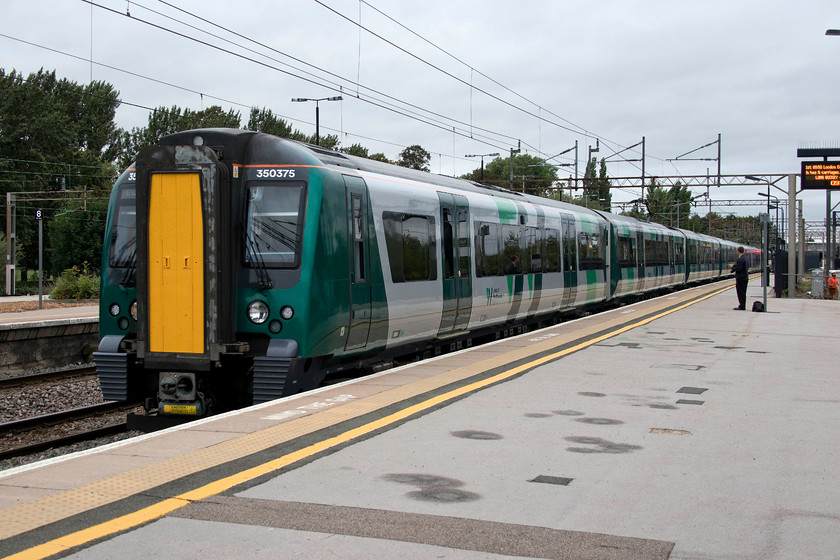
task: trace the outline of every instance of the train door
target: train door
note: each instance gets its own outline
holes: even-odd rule
[[[577,234],[573,216],[563,214],[561,218],[562,234],[561,238],[563,259],[562,263],[564,284],[562,303],[563,308],[571,306],[576,300],[578,281]]]
[[[613,253],[618,249],[614,239],[611,239],[610,232],[613,228],[602,227],[600,235],[602,246],[602,250],[604,262],[604,298],[609,299],[615,291],[612,285],[613,257]]]
[[[368,218],[367,214],[368,200],[367,186],[362,178],[344,175],[346,191],[346,206],[348,230],[349,277],[350,317],[345,349],[357,349],[367,346],[371,320],[371,291],[369,277],[370,266],[369,261]]]
[[[469,321],[472,305],[469,207],[467,198],[461,195],[439,193],[442,232],[443,236],[441,247],[443,271],[442,285],[443,291],[443,307],[439,331],[441,335],[465,330]]]
[[[639,291],[643,291],[646,289],[647,277],[647,261],[652,258],[652,255],[648,255],[646,243],[645,244],[644,233],[642,230],[635,231],[637,251],[638,250],[636,277],[637,279],[636,288]]]
[[[148,302],[149,324],[148,351],[153,352],[200,354],[205,353],[204,296],[204,257],[203,216],[199,173],[153,173],[151,177],[149,197],[148,230]]]
[[[669,283],[673,283],[675,281],[675,277],[677,273],[676,264],[676,240],[674,235],[669,234],[667,240],[668,238],[668,250],[669,272],[670,280],[669,278]]]

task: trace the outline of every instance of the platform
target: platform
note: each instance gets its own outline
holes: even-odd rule
[[[730,281],[667,296],[351,382],[272,402],[85,453],[0,473],[0,557],[36,559],[58,554],[78,560],[233,557],[242,559],[311,558],[544,558],[601,559],[836,558],[840,547],[840,402],[836,327],[840,301],[769,299],[767,314],[735,310],[734,282]],[[762,295],[758,282],[750,282],[748,306]]]
[[[92,303],[88,305],[54,308],[43,308],[30,311],[0,313],[0,376],[14,376],[33,369],[55,367],[65,367],[69,364],[89,361],[92,352],[98,347],[99,337],[98,304]],[[16,302],[27,301],[37,304],[39,296],[9,296],[0,298],[0,302]],[[50,301],[45,297],[44,303]]]
[[[65,321],[86,322],[94,319],[98,321],[99,306],[97,302],[90,302],[89,304],[70,307],[36,309],[31,311],[0,313],[0,329],[13,329],[22,324],[29,326],[33,324],[48,323],[54,321]],[[9,302],[38,302],[38,296],[0,296],[0,303]],[[49,297],[44,297],[41,302],[46,303],[50,301]]]

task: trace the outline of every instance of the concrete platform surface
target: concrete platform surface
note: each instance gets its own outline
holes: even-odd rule
[[[32,323],[47,324],[52,321],[65,321],[69,320],[88,321],[93,318],[98,319],[99,307],[98,302],[89,302],[88,304],[70,307],[36,309],[32,311],[0,313],[0,327],[12,328],[16,325],[22,323],[30,327]],[[32,302],[38,303],[38,295],[29,296],[0,296],[0,303]],[[41,300],[45,304],[51,301],[47,295]]]
[[[47,506],[67,508],[67,519],[0,541],[0,554],[19,553],[8,558],[42,558],[69,550],[73,559],[176,557],[183,560],[213,556],[243,558],[503,558],[840,559],[840,382],[837,328],[840,301],[769,299],[767,314],[735,310],[734,288],[683,306],[688,291],[550,328],[303,396],[283,400],[59,462],[0,474],[0,524]],[[436,381],[458,371],[469,373],[461,394]],[[95,498],[136,483],[130,498],[108,505]],[[423,390],[381,407],[370,402],[422,384]],[[157,463],[171,471],[167,482],[144,481]],[[498,371],[480,388],[470,368]],[[203,455],[225,451],[232,456],[197,467]],[[75,500],[95,501],[96,507],[71,515]],[[127,522],[140,511],[158,511],[140,525]],[[81,541],[84,531],[103,531],[101,540]],[[750,303],[761,297],[761,287],[750,283]],[[259,439],[260,451],[233,456]],[[588,333],[573,341],[571,332]]]

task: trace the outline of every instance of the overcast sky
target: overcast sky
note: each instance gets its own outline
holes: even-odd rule
[[[641,163],[620,160],[641,158],[640,148],[621,151],[646,139],[645,175],[716,175],[718,161],[690,161],[686,158],[717,158],[717,143],[672,162],[668,160],[721,139],[721,172],[725,175],[779,176],[800,171],[797,147],[839,147],[840,37],[827,37],[824,30],[840,27],[840,4],[835,0],[796,2],[781,0],[602,0],[592,3],[562,0],[479,1],[329,0],[168,0],[92,0],[1,0],[0,67],[28,74],[42,67],[74,81],[105,80],[116,87],[124,104],[117,112],[118,125],[128,129],[147,125],[148,107],[171,106],[199,109],[215,104],[241,112],[244,126],[251,106],[269,108],[306,134],[314,133],[315,103],[291,103],[290,98],[343,95],[343,102],[320,102],[321,134],[339,134],[342,145],[359,144],[394,159],[405,146],[419,144],[432,154],[431,171],[455,176],[477,168],[480,161],[465,154],[508,153],[521,142],[522,152],[548,158],[578,144],[581,176],[589,147],[600,141],[599,157],[607,157],[610,177],[640,177]],[[767,186],[712,187],[712,200],[760,200],[756,193]],[[825,218],[825,193],[805,192],[805,219],[816,222]],[[754,216],[762,208],[756,207],[715,207],[715,212]],[[614,200],[632,200],[640,195],[638,188],[615,191]],[[773,196],[786,199],[787,179],[772,191]],[[571,163],[571,152],[550,161]]]

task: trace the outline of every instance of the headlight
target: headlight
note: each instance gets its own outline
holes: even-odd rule
[[[109,308],[109,313],[114,317],[115,317],[119,315],[121,310],[120,305],[116,303],[112,303]]]
[[[286,320],[290,320],[294,315],[294,311],[292,307],[287,305],[281,308],[280,313],[281,317]]]
[[[262,324],[267,320],[269,313],[268,306],[263,302],[258,300],[250,303],[247,309],[249,320],[256,324]]]
[[[136,300],[130,304],[129,313],[132,318],[136,321],[137,321],[138,317],[138,305]]]

